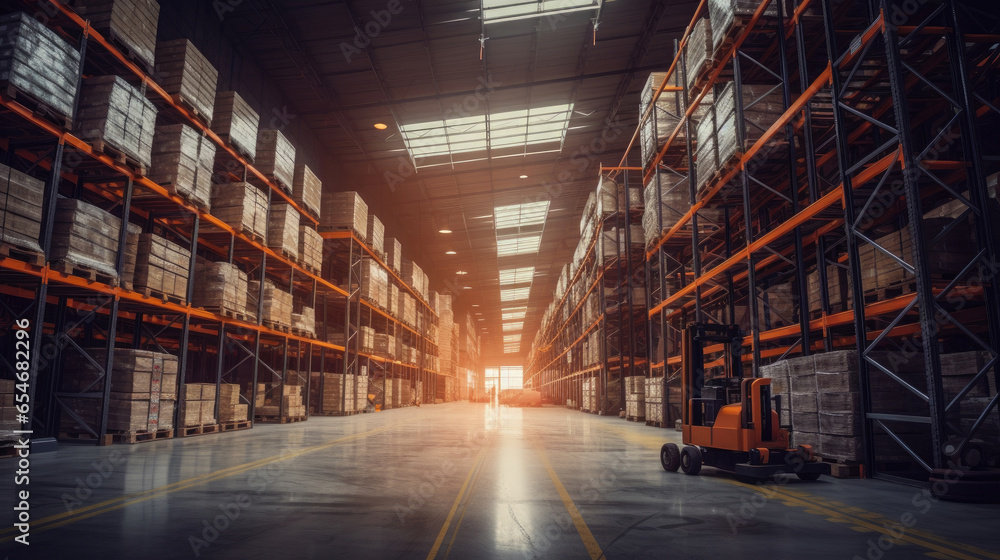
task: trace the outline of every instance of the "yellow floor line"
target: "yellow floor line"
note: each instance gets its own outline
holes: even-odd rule
[[[769,485],[766,490],[724,478],[717,478],[716,480],[739,487],[758,491],[762,493],[771,494],[786,505],[790,504],[807,510],[816,510],[814,513],[840,519],[859,527],[866,531],[874,531],[894,538],[892,531],[874,523],[870,519],[887,520],[884,515],[868,511],[856,506],[834,505],[831,501],[804,491],[778,487]],[[1000,555],[988,551],[974,546],[956,542],[935,534],[910,528],[902,539],[940,554],[944,554],[951,558],[989,558],[995,560],[1000,560]],[[652,435],[640,434],[622,427],[606,425],[598,422],[596,426],[621,435],[631,442],[658,451],[666,440]],[[964,551],[977,556],[963,555],[960,551]]]
[[[466,499],[460,516],[456,524],[443,559],[447,560],[454,544],[458,533],[471,500],[471,495],[484,469],[479,467],[468,492],[469,498]]]
[[[130,494],[67,512],[52,515],[33,522],[30,527],[32,532],[41,532],[102,514],[164,495],[249,471],[270,464],[284,461],[350,441],[376,434],[389,429],[391,425],[364,432],[342,437],[331,441],[304,448],[290,453],[285,453],[212,472],[141,492]],[[0,530],[0,535],[15,532],[14,526]],[[14,536],[0,537],[0,543],[12,541]]]
[[[604,554],[569,494],[560,480],[557,474],[551,465],[544,451],[540,447],[536,449],[565,506],[575,525],[592,560],[598,560],[604,557]]]
[[[478,467],[483,460],[489,448],[488,446],[484,446],[477,457],[472,466],[438,535],[426,559],[431,560],[435,558],[441,546],[456,512],[463,498]]]

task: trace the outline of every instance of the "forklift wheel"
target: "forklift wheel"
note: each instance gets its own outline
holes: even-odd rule
[[[798,478],[804,481],[815,481],[819,479],[821,473],[815,472],[798,472],[796,474]]]
[[[672,443],[666,443],[661,448],[660,457],[663,468],[669,472],[676,472],[680,465],[680,452],[677,445]]]
[[[696,446],[686,446],[681,450],[680,457],[680,465],[681,469],[685,474],[692,475],[696,475],[700,472],[702,465],[702,454],[700,449]]]

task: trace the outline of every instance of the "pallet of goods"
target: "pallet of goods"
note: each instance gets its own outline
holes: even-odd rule
[[[629,376],[625,378],[626,386],[626,419],[630,421],[644,421],[646,418],[645,383],[646,379],[644,376]]]
[[[297,161],[295,164],[292,191],[292,197],[299,206],[309,214],[318,219],[320,216],[322,197],[322,183],[313,171],[302,161]],[[301,160],[302,156],[300,151],[299,158]]]
[[[80,68],[80,56],[77,50],[58,35],[27,13],[17,12],[0,16],[0,43],[4,48],[0,50],[0,82],[6,95],[66,129],[72,128],[72,119]]]
[[[384,241],[384,245],[386,257],[386,263],[391,269],[397,273],[401,273],[402,261],[402,252],[401,243],[398,238],[390,237],[385,237]]]
[[[86,79],[81,90],[75,130],[85,140],[89,141],[96,151],[105,153],[118,163],[129,166],[138,174],[145,175],[150,166],[157,112],[153,103],[142,93],[119,76],[100,76]]]
[[[277,287],[269,278],[264,280],[263,311],[262,320],[265,326],[285,332],[290,332],[293,307],[292,293]],[[248,284],[248,310],[256,310],[258,305],[260,280],[250,280]]]
[[[95,206],[77,199],[59,198],[56,203],[56,213],[53,225],[51,248],[48,257],[52,268],[66,274],[71,274],[113,285],[118,279],[116,267],[119,231],[121,227],[121,219]]]
[[[0,242],[4,256],[12,256],[11,249],[17,252],[24,252],[23,260],[39,265],[43,263],[42,249],[39,243],[42,215],[42,205],[45,187],[44,182],[0,163]]]
[[[213,185],[212,192],[211,206],[213,215],[231,227],[237,233],[241,233],[247,237],[262,242],[265,238],[268,228],[268,195],[258,187],[248,182],[236,182],[217,184]]]
[[[647,379],[643,384],[646,424],[660,427],[665,427],[663,415],[663,377]]]
[[[296,311],[291,314],[291,326],[292,332],[300,336],[305,336],[315,338],[316,334],[316,316],[315,309],[311,307],[303,305],[296,305]]]
[[[154,69],[154,61],[160,6],[156,0],[79,0],[74,5],[74,10],[88,20],[90,26],[123,52],[128,58],[137,64],[147,73],[152,73]]]
[[[151,233],[144,233],[139,236],[137,261],[133,283],[135,291],[141,292],[148,296],[179,303],[183,303],[186,299],[191,254],[189,250],[164,238]]]
[[[9,447],[9,442],[15,441],[16,437],[13,431],[22,429],[22,424],[17,421],[18,414],[15,401],[15,392],[16,384],[15,380],[9,379],[2,379],[0,382],[0,442],[4,443],[0,452],[0,457],[5,456],[9,453],[5,450]]]
[[[312,225],[299,224],[299,240],[298,249],[299,261],[306,269],[318,274],[322,270],[324,241],[321,235],[315,229]]]
[[[247,275],[234,264],[223,262],[213,262],[202,259],[198,259],[195,270],[195,280],[192,298],[192,305],[223,316],[244,320],[248,319],[247,308],[248,286]]]
[[[174,412],[177,394],[178,360],[176,356],[151,351],[115,348],[111,365],[110,398],[108,404],[107,429],[115,442],[134,443],[172,437]],[[69,437],[98,430],[103,411],[99,403],[93,399],[67,397],[62,401],[72,414],[64,411],[60,432]],[[102,369],[99,373],[91,367],[80,368],[79,364],[67,365],[62,378],[62,389],[67,392],[100,391],[104,389],[103,371],[106,366],[106,349],[86,349],[87,355]]]
[[[685,58],[686,67],[685,74],[688,89],[692,90],[705,70],[710,67],[714,52],[712,41],[711,23],[709,18],[701,17],[691,29],[686,47]]]
[[[218,431],[215,411],[216,403],[216,383],[186,383],[184,387],[184,399],[181,406],[180,419],[185,435],[196,435]]]
[[[324,192],[322,198],[322,218],[320,223],[326,230],[353,231],[362,242],[367,241],[367,227],[369,210],[368,206],[357,192]]]
[[[322,388],[317,377],[312,386],[311,404],[312,412],[318,414],[337,414],[352,413],[358,410],[360,401],[356,398],[356,376],[351,374],[323,373],[322,378]]]
[[[384,225],[378,217],[373,214],[369,213],[368,218],[366,232],[366,236],[369,246],[380,258],[384,258],[385,252],[385,244]]]
[[[640,132],[640,144],[642,161],[645,165],[653,158],[676,128],[686,108],[682,91],[664,91],[660,94],[649,115],[642,125]],[[641,92],[639,113],[640,118],[648,111],[655,93],[666,77],[666,72],[655,72],[650,74]],[[683,146],[686,138],[683,126],[670,146],[677,147]],[[667,87],[677,87],[679,83],[679,73],[675,71]]]
[[[291,194],[295,176],[295,168],[296,148],[279,130],[259,129],[256,144],[255,167],[262,173],[277,184],[286,194]]]
[[[291,261],[299,261],[300,214],[289,204],[277,203],[271,205],[268,223],[267,245],[277,253],[283,255]]]
[[[712,43],[712,51],[716,53],[727,39],[732,40],[743,27],[746,20],[752,16],[760,6],[760,0],[708,0],[708,10],[711,21]],[[778,2],[771,2],[762,14],[766,17],[778,17]]]
[[[373,259],[366,257],[362,259],[361,273],[360,294],[362,298],[366,299],[378,307],[384,309],[388,309],[388,273],[378,262]]]
[[[156,62],[155,77],[160,86],[172,96],[175,102],[184,106],[207,126],[211,126],[214,110],[218,72],[202,53],[187,39],[178,39],[156,43]]]
[[[235,91],[216,92],[211,129],[217,134],[237,152],[251,163],[255,161],[256,150],[260,118],[257,112]]]
[[[292,421],[305,420],[306,413],[301,392],[302,386],[274,383],[258,383],[254,410],[255,420],[261,422],[276,422],[281,423]]]
[[[241,402],[241,388],[239,384],[219,384],[219,423],[229,425],[230,429],[242,426],[231,426],[234,424],[248,423],[249,405]]]
[[[216,145],[206,136],[193,128],[183,124],[156,126],[148,177],[174,194],[186,200],[196,207],[206,212],[210,210]]]

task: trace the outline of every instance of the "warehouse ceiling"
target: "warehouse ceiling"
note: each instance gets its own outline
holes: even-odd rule
[[[596,188],[600,166],[618,165],[638,121],[639,92],[650,71],[667,69],[675,46],[698,3],[694,0],[543,0],[353,0],[341,2],[310,0],[228,0],[235,8],[225,20],[280,88],[297,118],[304,118],[342,171],[337,190],[359,190],[387,226],[387,234],[400,237],[404,253],[430,274],[433,289],[455,293],[457,311],[479,318],[484,355],[492,363],[518,363],[529,348],[564,264],[570,261],[579,238],[579,223],[588,193]]]

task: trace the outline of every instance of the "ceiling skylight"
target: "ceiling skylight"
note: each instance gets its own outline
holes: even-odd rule
[[[527,306],[519,306],[521,307],[506,308],[502,310],[502,320],[506,321],[509,320],[513,320],[524,319],[526,315]]]
[[[524,288],[504,289],[500,290],[500,296],[501,302],[518,301],[528,299],[530,292],[530,287],[522,287]]]
[[[522,236],[516,236],[497,239],[497,251],[499,257],[529,254],[537,253],[540,247],[541,235],[524,235]]]
[[[523,330],[523,325],[524,325],[523,321],[521,322],[503,323],[503,332],[514,332]]]
[[[519,343],[521,340],[521,334],[510,334],[506,335],[503,335],[503,341],[505,344],[512,343]]]
[[[504,353],[518,353],[520,348],[520,343],[512,343],[510,344],[504,344]]]
[[[506,21],[515,21],[531,17],[550,16],[581,11],[597,10],[599,6],[598,0],[538,0],[534,1],[518,0],[482,0],[483,16],[484,23],[496,23]]]
[[[500,270],[499,275],[499,281],[500,285],[522,284],[531,283],[534,275],[534,267],[523,267],[519,268]]]
[[[574,104],[562,104],[530,109],[469,116],[456,116],[443,119],[401,125],[400,130],[407,149],[414,161],[417,168],[482,160],[488,156],[499,157],[544,151],[561,151]]]
[[[494,212],[495,222],[494,226],[496,230],[504,230],[512,228],[521,228],[525,226],[539,225],[544,224],[550,205],[550,201],[540,201],[536,202],[494,207]]]

